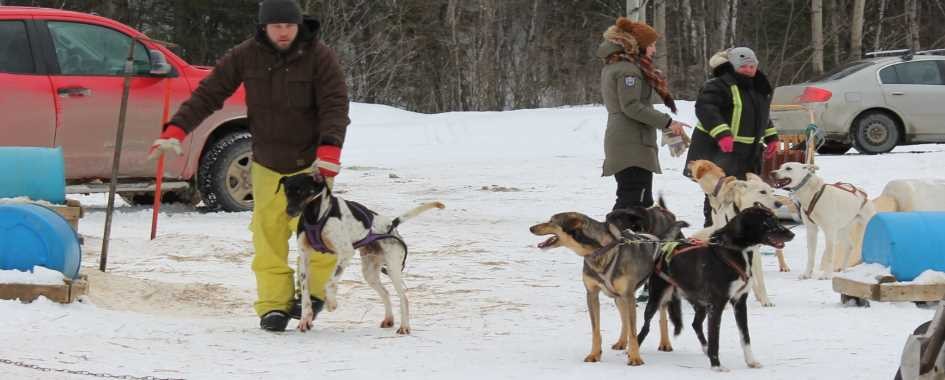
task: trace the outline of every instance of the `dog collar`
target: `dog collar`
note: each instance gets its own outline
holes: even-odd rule
[[[717,197],[724,183],[725,177],[721,177],[717,182],[714,188],[712,195],[713,197]]]
[[[789,187],[785,187],[788,191],[793,191],[802,187],[812,178],[813,174],[809,172],[802,180],[797,186]]]

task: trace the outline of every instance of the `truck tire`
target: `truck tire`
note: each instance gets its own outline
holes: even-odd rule
[[[880,112],[869,112],[859,117],[855,123],[852,130],[852,139],[854,148],[860,153],[869,155],[885,153],[890,151],[898,144],[900,137],[898,126],[896,121],[887,114]]]
[[[251,210],[253,205],[252,200],[252,187],[250,173],[252,157],[251,134],[242,132],[225,136],[208,147],[201,158],[198,173],[197,186],[201,194],[205,205],[209,211],[243,212]]]

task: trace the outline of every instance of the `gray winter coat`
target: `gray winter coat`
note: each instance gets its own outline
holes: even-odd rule
[[[672,119],[669,115],[658,111],[652,107],[651,99],[654,92],[636,64],[624,61],[604,65],[601,75],[601,88],[604,104],[608,112],[608,119],[604,142],[605,156],[602,176],[610,176],[630,167],[639,167],[655,173],[661,173],[658,157],[657,130],[668,127]],[[598,48],[597,55],[603,59],[616,52],[623,51],[622,47],[605,40]]]

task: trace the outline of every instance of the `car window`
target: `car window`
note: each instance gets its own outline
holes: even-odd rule
[[[880,71],[880,78],[883,84],[900,84],[923,85],[941,85],[945,84],[942,73],[936,61],[927,60],[925,61],[915,61],[898,64],[886,67]]]
[[[89,24],[66,22],[48,22],[48,27],[52,36],[61,75],[122,75],[131,37],[109,28]],[[149,56],[145,47],[140,43],[136,43],[134,54],[134,69],[136,74],[147,74],[150,69]]]
[[[819,78],[815,78],[812,82],[824,82],[842,79],[867,67],[875,64],[875,62],[867,61],[854,61],[838,67],[826,73]]]
[[[24,22],[20,21],[0,21],[0,72],[24,74],[35,73],[35,66],[26,30],[26,26]]]

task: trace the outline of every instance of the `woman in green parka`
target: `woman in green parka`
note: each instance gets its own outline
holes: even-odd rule
[[[673,120],[669,115],[653,108],[651,100],[654,90],[674,114],[677,109],[674,100],[668,89],[667,81],[661,72],[653,67],[652,59],[659,34],[645,23],[635,22],[622,17],[604,33],[604,41],[600,44],[597,54],[605,63],[601,75],[601,87],[604,104],[609,114],[605,136],[605,160],[603,166],[603,176],[615,176],[617,187],[615,209],[637,206],[649,207],[653,204],[652,189],[653,173],[661,173],[658,157],[657,131],[667,129],[676,135],[683,135],[686,125]]]

